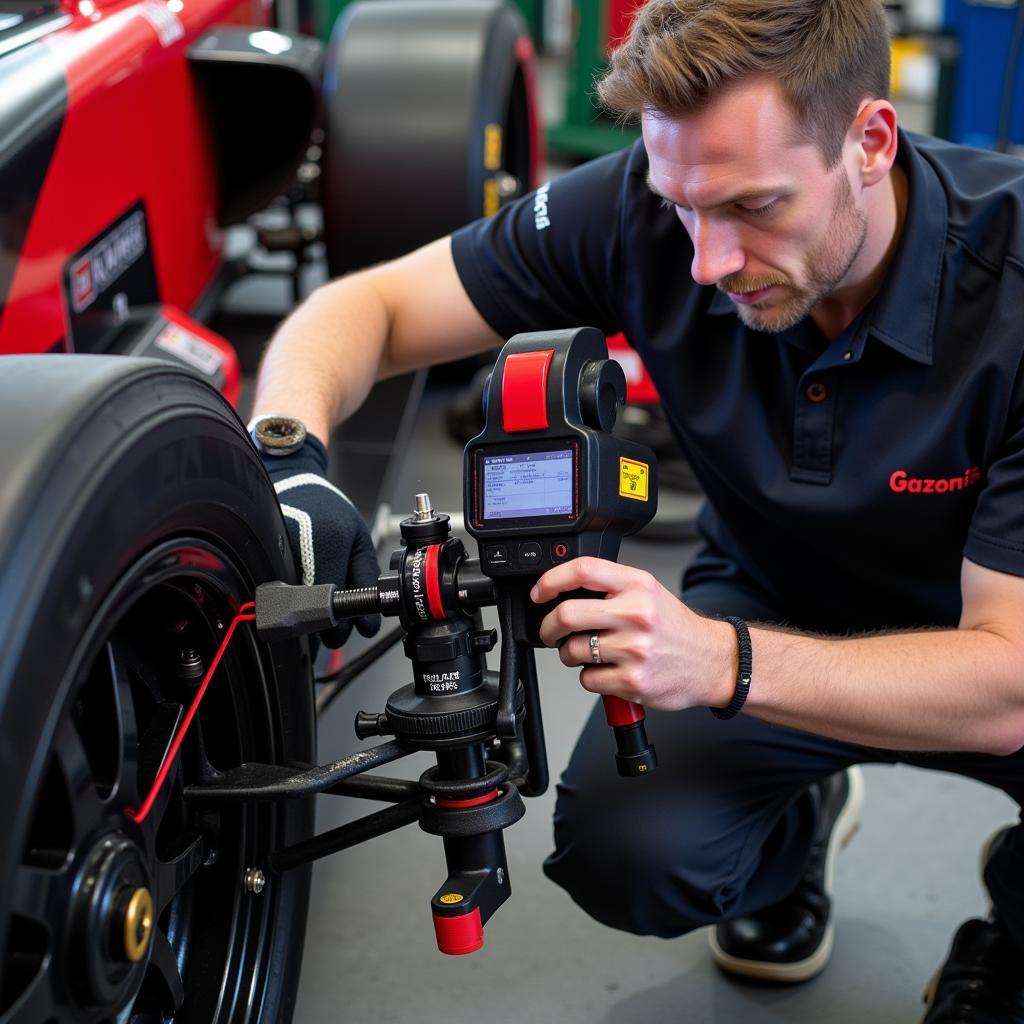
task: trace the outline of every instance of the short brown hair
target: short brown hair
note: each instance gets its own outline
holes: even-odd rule
[[[839,161],[845,136],[863,98],[889,98],[890,39],[881,0],[650,0],[637,10],[628,38],[612,54],[610,67],[596,87],[604,107],[630,121],[649,110],[674,118],[696,115],[726,86],[750,75],[764,74],[777,80],[802,124],[802,136],[817,144],[829,168]]]

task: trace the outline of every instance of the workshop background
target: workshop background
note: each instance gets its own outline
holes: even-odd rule
[[[987,909],[978,871],[978,853],[989,832],[1017,815],[1005,795],[966,780],[918,770],[867,766],[867,803],[860,833],[839,859],[835,890],[836,945],[830,968],[803,986],[777,987],[726,979],[712,965],[703,931],[670,941],[620,934],[593,922],[541,874],[541,862],[550,849],[554,790],[527,802],[527,816],[505,832],[513,897],[489,921],[484,949],[467,957],[445,957],[435,947],[428,900],[446,875],[440,842],[412,826],[316,863],[296,1022],[446,1022],[651,1022],[770,1021],[896,1024],[920,1019],[923,988],[943,960],[958,923]],[[1024,87],[1019,57],[1022,18],[1014,1],[917,0],[889,6],[893,31],[894,92],[903,125],[979,146],[1019,151],[1024,142]],[[332,439],[332,473],[375,525],[383,565],[397,542],[396,520],[411,511],[414,493],[428,491],[438,511],[461,511],[461,444],[454,435],[474,397],[465,372],[444,370],[382,385],[359,415]],[[616,0],[522,0],[521,5],[540,55],[541,88],[550,173],[625,144],[632,136],[602,119],[593,106],[591,82],[609,47],[627,25],[629,6]],[[389,694],[412,679],[401,649],[394,649],[329,706],[318,724],[321,764],[374,743],[357,741],[351,727],[357,710],[381,711]],[[654,539],[627,541],[622,559],[652,572],[672,590],[693,550],[688,528],[698,500],[683,471],[672,475],[679,486],[664,491]],[[538,656],[551,777],[557,780],[593,700],[549,651]],[[271,314],[291,301],[286,279],[277,293],[265,280],[240,284],[228,298],[223,329],[239,346],[250,383],[260,345],[237,330],[249,313]],[[368,812],[364,802],[321,795],[316,813],[320,832]],[[331,23],[341,7],[333,0],[286,13],[305,29]],[[425,754],[402,763],[402,776],[414,777],[432,762]],[[324,277],[315,265],[300,284],[305,293]],[[658,714],[649,718],[649,737],[658,744]],[[366,642],[356,639],[345,652],[351,658]]]

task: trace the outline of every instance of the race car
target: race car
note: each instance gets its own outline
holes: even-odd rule
[[[326,54],[319,41],[275,28],[268,0],[0,0],[0,352],[130,352],[183,362],[213,381],[233,402],[238,396],[238,362],[230,345],[203,327],[241,264],[224,260],[225,232],[281,195],[321,202],[328,265],[334,275],[406,251],[482,214],[535,184],[540,158],[532,53],[521,18],[496,2],[386,0],[349,6],[335,28]],[[302,258],[314,239],[308,231],[279,231],[267,237]]]
[[[486,212],[534,183],[539,159],[530,47],[519,15],[496,0],[374,0],[347,8],[327,46],[276,26],[272,8],[263,0],[0,0],[0,481],[0,1023],[288,1022],[298,986],[309,884],[308,865],[263,886],[251,870],[269,852],[309,839],[313,826],[312,798],[203,808],[185,798],[185,790],[246,763],[293,767],[317,763],[310,652],[305,640],[265,644],[243,626],[232,642],[156,802],[142,819],[133,818],[231,625],[260,582],[294,579],[294,567],[274,491],[232,404],[239,394],[238,356],[209,325],[225,286],[250,265],[226,256],[226,231],[285,193],[284,213],[314,200],[323,217],[320,235],[297,223],[261,237],[299,259],[319,236],[332,274],[396,254]]]

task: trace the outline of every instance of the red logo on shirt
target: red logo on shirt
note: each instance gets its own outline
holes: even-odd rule
[[[976,466],[968,469],[961,475],[948,478],[924,478],[910,477],[905,470],[896,470],[890,475],[889,484],[891,491],[898,493],[921,494],[940,494],[969,489],[979,484],[981,479],[981,470]]]

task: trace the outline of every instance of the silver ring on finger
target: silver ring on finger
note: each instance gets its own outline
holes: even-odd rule
[[[589,644],[591,659],[593,663],[598,664],[602,663],[599,640],[599,634],[595,632],[589,636]]]

